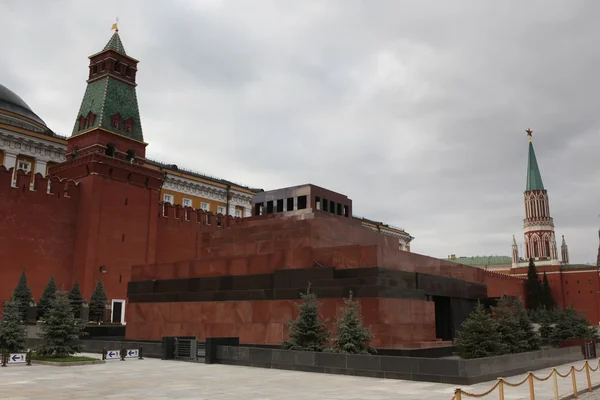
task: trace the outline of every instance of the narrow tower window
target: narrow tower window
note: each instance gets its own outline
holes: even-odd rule
[[[116,151],[114,144],[107,144],[106,147],[105,155],[112,157],[115,157]]]
[[[135,152],[132,150],[128,150],[126,154],[126,160],[130,162],[133,162],[135,159]]]

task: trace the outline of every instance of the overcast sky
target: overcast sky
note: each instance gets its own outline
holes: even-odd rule
[[[137,89],[147,156],[265,190],[306,183],[316,184],[351,196],[356,214],[404,228],[415,237],[413,251],[434,256],[510,255],[513,233],[522,244],[523,194],[526,179],[527,145],[525,129],[532,128],[537,156],[555,222],[558,245],[565,234],[573,263],[595,262],[598,245],[600,178],[598,163],[600,152],[600,1],[416,1],[342,0],[337,1],[223,0],[154,1],[144,0],[62,1],[0,0],[0,25],[4,34],[0,64],[0,82],[21,96],[56,133],[70,135],[85,88],[89,55],[101,50],[112,34],[110,27],[118,15],[121,38],[129,55],[140,60]]]

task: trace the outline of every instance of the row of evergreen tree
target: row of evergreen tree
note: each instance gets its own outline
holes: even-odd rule
[[[283,349],[291,350],[320,352],[324,351],[340,353],[365,354],[375,351],[370,346],[373,336],[369,328],[365,327],[359,309],[359,303],[353,299],[351,291],[348,299],[344,300],[345,306],[342,310],[341,318],[335,322],[335,338],[328,329],[328,319],[322,319],[319,312],[320,304],[317,300],[317,295],[310,291],[310,285],[307,292],[300,295],[302,303],[297,304],[299,314],[295,320],[291,319],[288,324],[289,330],[288,339],[281,342]]]
[[[462,328],[457,334],[455,344],[459,356],[467,359],[493,356],[538,350],[542,344],[557,346],[561,340],[578,339],[589,339],[598,340],[598,333],[595,327],[589,326],[586,319],[578,315],[572,307],[568,308],[563,311],[557,310],[557,320],[554,324],[547,320],[542,325],[537,333],[526,310],[520,300],[504,297],[499,301],[497,306],[488,311],[480,303],[476,308],[462,324]]]
[[[84,323],[74,316],[72,305],[69,295],[66,291],[57,291],[53,299],[51,299],[46,310],[45,320],[40,324],[42,344],[35,352],[41,356],[61,358],[71,356],[81,351],[79,340],[84,334]],[[26,347],[26,327],[22,323],[22,317],[19,302],[14,291],[12,298],[5,304],[2,321],[0,319],[0,352],[3,354],[23,351]]]
[[[17,303],[21,320],[26,321],[29,308],[34,301],[31,291],[28,286],[26,272],[23,271],[14,292],[13,297]],[[90,300],[89,307],[89,319],[93,321],[102,321],[104,317],[104,313],[107,302],[107,297],[101,280],[99,280]],[[37,305],[38,309],[38,317],[43,320],[48,316],[54,300],[55,300],[59,291],[53,276],[51,276]],[[74,317],[79,319],[81,307],[85,302],[82,295],[78,281],[76,281],[73,287],[68,293],[68,298]]]

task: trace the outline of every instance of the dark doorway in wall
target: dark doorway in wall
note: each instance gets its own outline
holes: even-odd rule
[[[472,311],[477,307],[478,301],[475,299],[450,298],[451,313],[452,323],[451,321],[452,331],[452,338],[456,337],[456,333],[461,329],[462,324]]]
[[[112,321],[110,322],[117,323],[121,323],[123,307],[123,302],[119,301],[113,301],[112,304]]]
[[[435,305],[435,315],[436,337],[445,341],[452,340],[453,338],[452,313],[450,298],[448,297],[437,296],[433,296],[433,300]]]

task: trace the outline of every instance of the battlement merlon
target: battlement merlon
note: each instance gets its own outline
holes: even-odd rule
[[[99,152],[89,153],[81,157],[73,159],[61,164],[55,166],[50,169],[50,174],[77,180],[90,175],[97,175],[112,179],[129,183],[136,186],[146,187],[150,189],[159,191],[161,189],[166,176],[165,172],[148,168],[143,165],[138,164],[106,155]]]
[[[243,219],[239,217],[217,213],[200,209],[195,209],[191,207],[184,207],[178,204],[174,205],[160,201],[161,212],[160,217],[166,220],[177,220],[184,222],[195,223],[201,225],[214,225],[223,228],[240,223]]]
[[[30,192],[39,195],[45,195],[68,198],[77,198],[79,191],[79,187],[76,181],[65,179],[61,179],[55,176],[49,176],[45,177],[41,174],[37,173],[32,176],[31,172],[28,173],[20,169],[15,172],[13,168],[8,169],[4,166],[0,164],[0,191],[6,191],[10,194],[10,191],[19,192],[24,194]]]

